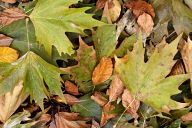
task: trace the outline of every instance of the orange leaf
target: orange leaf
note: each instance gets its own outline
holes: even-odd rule
[[[111,58],[103,57],[100,61],[100,62],[96,67],[93,72],[92,79],[94,85],[97,85],[102,83],[103,82],[104,82],[109,79],[109,78],[112,74],[113,66]]]
[[[128,8],[132,10],[134,15],[136,16],[136,18],[143,14],[143,13],[147,13],[153,17],[154,18],[155,17],[155,13],[153,8],[151,4],[149,4],[145,1],[141,0],[133,0],[135,1],[131,0],[133,1],[124,3],[124,7]]]
[[[65,84],[65,90],[69,93],[73,95],[79,95],[78,88],[76,85],[69,81],[66,81]]]
[[[16,61],[18,59],[19,55],[17,51],[11,48],[7,47],[0,47],[0,62],[5,62],[10,63]]]
[[[186,114],[181,117],[182,121],[187,122],[192,122],[192,112],[190,112]]]
[[[12,3],[16,3],[16,0],[0,0],[3,2],[10,3],[14,4]]]
[[[4,26],[7,25],[8,25],[17,20],[25,18],[26,15],[19,9],[14,7],[15,8],[10,8],[6,9],[2,12],[0,14],[0,24]]]

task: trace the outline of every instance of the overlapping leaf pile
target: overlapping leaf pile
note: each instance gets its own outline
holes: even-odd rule
[[[191,2],[179,0],[152,0],[148,2],[144,0],[129,0],[125,1],[113,0],[97,0],[97,2],[89,0],[55,0],[39,0],[35,1],[22,0],[20,3],[13,0],[3,0],[2,5],[3,8],[0,14],[0,86],[0,119],[2,127],[27,127],[72,128],[99,128],[150,127],[192,127],[192,121],[191,106],[192,100],[191,87],[191,74],[192,70],[191,51],[192,42],[189,33],[192,32],[191,25]]]

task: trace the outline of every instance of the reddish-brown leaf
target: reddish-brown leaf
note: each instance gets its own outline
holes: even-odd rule
[[[38,120],[37,121],[41,123],[48,123],[51,119],[51,115],[47,114],[42,114]]]
[[[103,82],[104,82],[109,79],[109,78],[112,74],[113,68],[113,66],[111,58],[103,57],[100,61],[100,62],[96,67],[93,72],[92,79],[94,85],[97,85],[102,83]]]
[[[190,112],[186,114],[181,117],[182,121],[187,122],[192,122],[192,112]]]
[[[102,127],[106,124],[108,120],[113,118],[116,117],[116,114],[110,112],[115,108],[112,104],[108,103],[103,107],[103,108],[101,120],[100,125]]]
[[[151,4],[147,3],[146,1],[140,0],[131,0],[133,1],[124,3],[124,7],[125,7],[132,10],[134,15],[137,17],[138,17],[144,13],[148,13],[150,15],[154,18],[155,17],[155,13],[153,8]]]
[[[91,125],[90,124],[86,124],[86,120],[87,122],[88,120],[81,117],[80,117],[78,113],[72,113],[64,112],[60,112],[56,114],[55,115],[55,120],[51,122],[50,126],[48,127],[51,128],[90,128]]]
[[[14,7],[15,8],[10,8],[6,9],[2,12],[0,14],[0,24],[4,26],[7,25],[8,25],[17,20],[25,18],[26,15],[19,9]]]
[[[11,37],[8,37],[2,34],[0,34],[0,47],[9,47],[13,40]]]
[[[69,81],[66,81],[65,84],[65,90],[69,93],[73,95],[79,95],[78,88],[75,84]]]
[[[96,5],[96,10],[100,10],[100,9],[104,8],[105,4],[108,0],[97,0]]]
[[[10,3],[14,4],[12,3],[16,3],[16,0],[0,0],[3,2]]]
[[[91,97],[92,101],[93,100],[101,106],[103,106],[109,101],[103,96],[102,95],[100,92],[94,92],[94,93]]]
[[[92,124],[91,128],[100,128],[100,126],[98,122],[96,122],[93,118],[92,120]]]
[[[111,102],[117,100],[118,97],[122,94],[124,89],[124,85],[120,79],[119,79],[118,75],[115,74],[112,81],[110,86],[108,90],[109,100]]]
[[[68,105],[73,105],[80,102],[80,100],[73,96],[69,94],[64,94],[64,96],[65,100]],[[60,103],[66,103],[58,96],[54,96],[53,99]]]
[[[144,13],[138,17],[137,22],[138,24],[141,28],[144,33],[146,33],[147,36],[150,35],[151,31],[152,33],[154,23],[153,20],[149,14],[145,13]]]
[[[137,111],[140,105],[140,101],[139,101],[134,98],[133,97],[128,89],[125,89],[122,96],[122,103],[125,108],[126,108],[127,112],[131,114],[134,118],[138,118],[138,116]]]

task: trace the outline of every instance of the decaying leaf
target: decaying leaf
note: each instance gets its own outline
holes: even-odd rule
[[[15,3],[17,1],[15,0],[0,0],[7,3]]]
[[[100,125],[102,127],[106,124],[108,120],[113,118],[117,116],[115,115],[117,114],[111,113],[114,108],[116,108],[110,103],[108,103],[104,106],[103,107],[102,115]]]
[[[9,47],[0,47],[0,62],[5,62],[10,63],[16,61],[18,59],[19,55],[17,51]]]
[[[93,118],[92,120],[92,124],[91,128],[100,128],[99,122],[98,124]]]
[[[108,102],[108,98],[107,100],[100,92],[94,92],[94,93],[91,97],[91,99],[95,101],[95,102],[101,106],[103,106]]]
[[[78,50],[77,51],[77,56],[76,58],[78,62],[78,65],[66,68],[63,68],[62,70],[72,75],[74,77],[71,79],[74,79],[78,86],[80,91],[85,93],[91,91],[93,88],[91,80],[92,74],[93,71],[96,64],[96,53],[92,46],[88,46],[79,36],[79,41],[80,45]]]
[[[95,68],[93,72],[92,79],[94,85],[97,85],[102,83],[103,82],[104,82],[109,79],[109,78],[112,74],[113,68],[113,66],[111,58],[103,57],[100,61],[100,62]]]
[[[50,121],[51,119],[51,115],[49,114],[42,114],[37,121],[39,123],[46,123]]]
[[[138,25],[142,28],[142,32],[143,30],[145,34],[146,32],[147,36],[149,36],[153,29],[153,25],[154,25],[152,17],[148,14],[146,13],[144,13],[138,17],[137,21]]]
[[[22,12],[23,11],[19,9],[14,7],[15,8],[10,8],[6,9],[2,12],[0,12],[0,26],[3,26],[8,25],[17,20],[25,18],[26,15]]]
[[[192,112],[190,112],[186,114],[181,117],[182,121],[187,122],[192,122]]]
[[[28,93],[22,94],[23,84],[22,80],[21,82],[18,83],[14,88],[12,92],[7,92],[5,95],[1,96],[0,97],[0,121],[5,122],[6,122],[9,117],[14,113],[21,104],[28,96],[29,95]]]
[[[109,5],[109,12],[112,22],[114,22],[119,18],[121,11],[121,4],[120,6],[119,0],[111,0],[112,4],[112,6]]]
[[[63,72],[56,67],[50,64],[45,61],[40,57],[34,53],[29,51],[23,56],[15,62],[11,63],[0,63],[0,92],[1,96],[7,93],[7,92],[11,92],[15,86],[18,82],[19,81],[23,81],[23,91],[24,93],[28,93],[30,94],[30,98],[35,100],[36,104],[37,102],[43,110],[43,102],[44,98],[47,98],[50,94],[59,95],[64,101],[64,97],[61,89],[62,83],[61,85],[62,80],[60,76]],[[45,82],[49,90],[49,93],[45,86]]]
[[[53,99],[57,101],[59,103],[65,103],[69,105],[74,105],[80,102],[81,101],[77,98],[69,94],[64,94],[65,100],[64,102],[59,96],[54,96]]]
[[[2,34],[0,34],[0,47],[9,47],[13,40],[11,37],[6,36]]]
[[[120,79],[119,78],[117,74],[116,73],[113,77],[111,84],[108,90],[109,100],[111,102],[116,101],[114,100],[118,100],[117,99],[123,92],[125,86],[124,85]]]
[[[155,13],[153,8],[152,5],[147,3],[146,1],[142,0],[133,0],[130,2],[126,2],[124,5],[125,7],[131,9],[132,10],[134,15],[137,17],[138,17],[144,13],[148,13],[150,15],[154,18],[155,17]]]
[[[128,113],[130,113],[134,118],[138,118],[138,116],[137,112],[139,108],[140,104],[140,100],[139,102],[136,98],[134,98],[128,89],[124,89],[124,91],[122,97],[122,103]]]
[[[178,60],[173,67],[169,75],[174,75],[185,74],[185,70],[184,66],[182,62],[182,60]]]
[[[65,84],[65,90],[69,93],[73,95],[79,95],[78,87],[73,83],[69,81],[66,81]]]
[[[69,7],[70,5],[78,3],[79,0],[68,0],[62,1],[64,0],[58,0],[53,2],[52,0],[45,0],[47,1],[42,0],[38,0],[36,5],[29,17],[33,23],[34,24],[36,36],[38,41],[43,44],[47,52],[51,55],[52,51],[53,44],[61,55],[62,52],[70,55],[74,53],[72,44],[68,38],[65,34],[65,32],[72,32],[81,34],[85,35],[84,33],[84,29],[92,29],[92,27],[103,25],[105,23],[96,20],[92,18],[92,14],[86,14],[85,11],[89,9],[89,7],[79,8],[75,8]],[[87,22],[82,22],[82,21],[86,21]],[[49,5],[48,9],[47,5]]]
[[[172,60],[177,52],[177,45],[181,38],[181,35],[175,39],[172,43],[164,45],[162,45],[163,42],[158,45],[160,45],[164,46],[163,48],[159,49],[156,48],[154,52],[146,63],[144,60],[144,53],[145,51],[143,47],[141,35],[137,43],[135,43],[132,53],[128,51],[128,61],[124,62],[117,58],[115,59],[116,61],[115,69],[120,78],[125,85],[130,91],[134,98],[135,97],[139,100],[154,108],[154,109],[159,112],[163,112],[162,111],[167,113],[172,109],[178,109],[183,107],[187,105],[186,103],[180,103],[175,101],[170,98],[172,94],[173,95],[179,93],[178,86],[182,84],[185,80],[189,79],[189,75],[188,74],[176,75],[168,77],[166,77],[169,73],[176,61]]]
[[[86,124],[87,120],[88,121],[87,119],[82,119],[84,118],[80,117],[78,113],[72,113],[64,112],[60,112],[56,114],[55,115],[55,121],[52,121],[49,127],[50,128],[89,128],[90,126],[90,124]]]
[[[191,41],[189,37],[187,42],[183,41],[185,42],[183,42],[181,50],[180,50],[182,57],[185,67],[187,73],[192,73],[192,39]],[[192,76],[190,77],[191,81],[190,86],[191,84],[191,91],[192,89]]]

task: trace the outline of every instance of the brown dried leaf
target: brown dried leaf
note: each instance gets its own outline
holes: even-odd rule
[[[11,3],[11,4],[16,3],[16,0],[1,0],[2,2]]]
[[[69,93],[73,95],[79,95],[78,88],[76,85],[69,81],[66,81],[65,84],[65,90]]]
[[[95,101],[95,102],[101,106],[103,106],[109,101],[103,96],[102,95],[100,92],[94,92],[94,93],[91,97],[91,99]]]
[[[93,72],[92,79],[94,85],[97,85],[102,83],[103,82],[104,82],[109,79],[109,78],[112,74],[113,66],[111,58],[103,57],[100,61],[100,62],[96,67]]]
[[[56,114],[55,115],[55,120],[51,122],[50,126],[48,127],[51,128],[90,128],[90,126],[91,125],[87,124],[86,123],[87,120],[82,118],[82,117],[79,116],[79,113],[72,113],[64,112],[60,112]]]
[[[110,7],[110,4],[109,7],[109,12],[112,22],[114,22],[119,18],[121,11],[121,6],[119,2],[119,0],[111,0],[113,5],[113,6]],[[109,2],[108,1],[108,3],[109,3]]]
[[[102,127],[106,124],[108,120],[113,118],[116,117],[116,114],[111,113],[111,111],[115,108],[112,104],[108,103],[103,107],[103,108],[101,120],[100,125]]]
[[[92,124],[91,128],[100,128],[100,126],[98,122],[96,122],[93,118],[92,120]]]
[[[65,100],[68,105],[73,105],[80,102],[80,100],[73,96],[69,94],[64,94],[64,96]],[[54,96],[53,99],[60,103],[66,103],[58,96]]]
[[[8,25],[17,20],[25,18],[26,15],[19,9],[14,7],[15,8],[10,8],[6,9],[2,12],[0,14],[0,24],[4,26],[7,25]]]
[[[96,5],[96,10],[100,10],[100,9],[104,8],[105,5],[108,0],[97,0]]]
[[[138,17],[137,21],[138,25],[142,28],[143,32],[147,34],[147,36],[150,35],[151,31],[152,33],[154,23],[153,20],[149,14],[145,13],[144,13]]]
[[[8,37],[2,34],[0,34],[0,47],[9,47],[13,40],[11,37]]]
[[[23,81],[20,81],[15,87],[12,92],[9,92],[4,95],[0,96],[0,121],[5,122],[17,109],[21,104],[28,96],[29,95],[25,93],[25,94],[22,93],[23,85]]]
[[[140,101],[139,101],[132,97],[132,96],[129,90],[127,89],[125,89],[122,96],[122,103],[125,108],[126,108],[127,112],[131,114],[134,118],[138,118],[138,116],[137,111],[140,105]]]
[[[49,114],[42,114],[38,120],[37,121],[37,122],[44,123],[48,123],[51,119],[51,115]]]
[[[182,45],[183,45],[180,51],[182,56],[182,57],[185,67],[187,73],[192,73],[192,39],[191,41],[189,37],[187,42],[184,41]],[[192,77],[191,75],[190,82],[191,80],[190,86],[191,84],[191,91],[192,89]]]
[[[108,90],[109,98],[109,102],[111,102],[117,100],[118,97],[122,94],[124,89],[124,85],[120,79],[119,79],[118,75],[115,74],[112,81],[110,86]]]
[[[155,13],[153,8],[151,4],[147,3],[146,1],[140,0],[131,0],[133,1],[124,3],[124,7],[125,7],[132,10],[134,15],[137,17],[135,18],[137,18],[144,13],[148,13],[150,15],[154,18],[155,17]]]
[[[192,112],[190,112],[186,114],[181,117],[182,121],[187,122],[192,122]]]
[[[169,75],[174,75],[185,74],[185,70],[183,65],[182,60],[178,60],[173,67]]]
[[[111,24],[112,22],[111,17],[109,12],[108,3],[106,3],[104,7],[103,14],[102,15],[102,19],[105,17],[106,18],[108,23]]]

